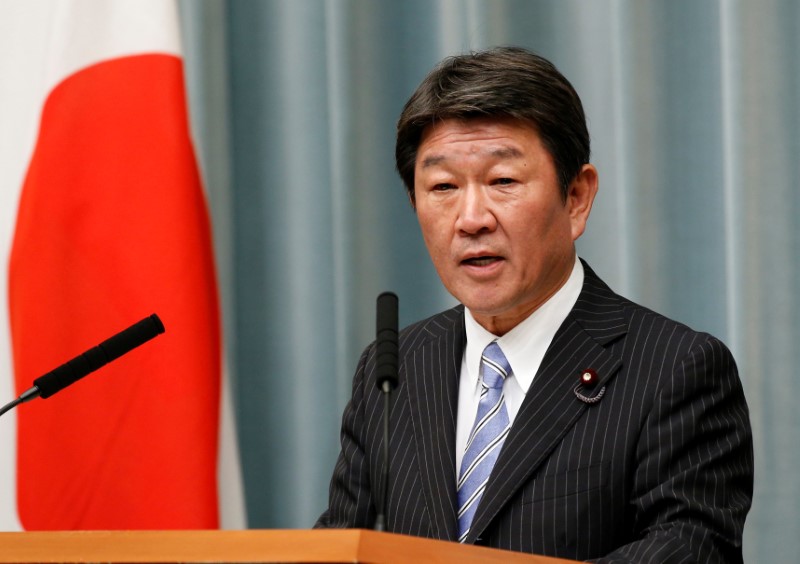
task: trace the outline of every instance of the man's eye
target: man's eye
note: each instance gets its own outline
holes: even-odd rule
[[[446,183],[440,183],[433,186],[433,190],[436,191],[445,191],[455,189],[455,185],[454,184]]]
[[[515,180],[511,178],[503,177],[504,178],[499,178],[493,181],[492,184],[495,185],[509,185],[514,184],[517,182]]]

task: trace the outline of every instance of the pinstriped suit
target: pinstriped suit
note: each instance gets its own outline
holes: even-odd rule
[[[585,265],[585,282],[578,301],[557,332],[507,437],[473,522],[467,542],[574,559],[598,559],[603,562],[740,562],[743,523],[751,502],[753,469],[752,444],[747,407],[732,356],[719,340],[676,323],[616,295]],[[386,514],[388,531],[449,540],[457,538],[454,447],[458,380],[465,340],[463,310],[460,306],[406,328],[400,335],[400,383],[393,396],[389,498]],[[342,451],[334,471],[329,505],[316,527],[371,527],[375,519],[374,496],[381,469],[382,401],[374,382],[374,347],[369,346],[360,360],[354,380],[352,399],[343,416]],[[593,405],[579,400],[574,392],[582,370],[594,368],[600,380],[592,389],[578,389],[584,396],[595,397],[604,386],[605,395]]]

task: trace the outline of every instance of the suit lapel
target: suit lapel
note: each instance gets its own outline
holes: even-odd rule
[[[405,369],[411,405],[412,421],[422,485],[435,537],[444,540],[455,540],[457,536],[456,499],[455,488],[455,431],[458,396],[458,384],[463,352],[466,341],[462,308],[458,307],[434,318],[426,328],[427,332],[426,341],[416,346],[411,342],[408,347],[409,353],[405,360]]]
[[[612,379],[621,366],[621,360],[605,346],[625,334],[626,327],[618,297],[584,264],[585,272],[584,287],[575,306],[557,332],[532,383],[503,447],[473,521],[467,543],[474,542],[504,506],[535,472],[590,405],[579,399],[574,392],[582,372],[589,367],[597,372],[599,380],[593,390],[598,390]]]

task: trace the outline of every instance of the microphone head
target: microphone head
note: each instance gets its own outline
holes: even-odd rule
[[[376,310],[376,327],[378,335],[384,329],[394,330],[396,334],[398,326],[398,299],[397,295],[391,292],[383,292],[377,297]]]
[[[163,324],[158,315],[154,313],[154,314],[150,315],[147,319],[151,320],[152,325],[152,329],[155,335],[161,334],[165,332],[165,328]]]

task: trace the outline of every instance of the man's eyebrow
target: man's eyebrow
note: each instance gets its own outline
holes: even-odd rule
[[[442,155],[432,155],[434,156],[429,156],[424,159],[421,165],[422,169],[436,165],[447,159]]]
[[[499,147],[501,148],[494,149],[490,151],[490,155],[495,157],[502,158],[518,158],[523,157],[523,153],[515,147]]]
[[[504,159],[515,158],[520,158],[524,156],[520,150],[514,147],[499,147],[488,151],[488,154],[493,157]],[[443,155],[431,155],[424,159],[421,164],[421,168],[424,169],[441,163],[447,160],[447,157]]]

